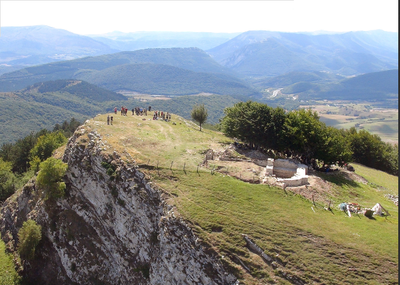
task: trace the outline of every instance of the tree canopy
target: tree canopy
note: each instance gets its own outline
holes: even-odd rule
[[[4,162],[0,157],[0,201],[4,201],[6,199],[15,192],[15,188],[16,178],[12,171],[11,170],[11,163],[9,162]]]
[[[66,142],[66,136],[70,136],[80,124],[76,119],[72,118],[70,122],[66,121],[61,125],[57,124],[54,128],[53,132],[43,129],[36,133],[32,132],[27,136],[13,143],[4,143],[0,149],[0,201],[4,201],[31,178],[39,169],[40,163],[50,157],[55,149],[62,145]]]
[[[333,164],[337,162],[358,162],[371,167],[385,171],[391,174],[398,175],[398,145],[394,146],[384,142],[376,135],[372,135],[364,130],[358,131],[354,128],[347,130],[341,130],[331,127],[327,127],[325,123],[321,122],[317,113],[310,110],[301,109],[285,112],[281,107],[273,108],[257,102],[248,101],[238,103],[224,110],[225,115],[221,120],[221,129],[227,136],[235,138],[254,147],[273,150],[300,158],[305,163],[309,164],[313,158],[325,164]]]
[[[195,105],[192,110],[191,115],[192,119],[200,124],[200,132],[201,130],[201,125],[206,122],[208,115],[207,109],[205,108],[204,104],[200,104],[202,105]]]
[[[37,140],[37,142],[30,152],[30,157],[31,165],[37,172],[38,168],[38,164],[51,156],[54,150],[61,146],[67,142],[66,138],[60,130],[55,132],[40,136]]]

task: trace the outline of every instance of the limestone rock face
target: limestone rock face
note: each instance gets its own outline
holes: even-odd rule
[[[42,240],[36,250],[36,258],[30,261],[23,260],[23,274],[37,284],[235,284],[237,279],[223,268],[215,252],[202,246],[187,224],[174,216],[173,208],[163,200],[163,193],[146,180],[144,174],[134,167],[123,162],[117,153],[110,155],[102,154],[105,146],[97,133],[88,131],[82,126],[69,141],[62,160],[68,164],[68,169],[64,180],[67,185],[65,198],[55,201],[43,201],[33,179],[18,195],[10,197],[1,208],[0,219],[0,229],[2,237],[10,251],[15,251],[18,243],[17,233],[23,222],[29,219],[33,219],[42,226]]]

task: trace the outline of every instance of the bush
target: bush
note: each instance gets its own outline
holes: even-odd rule
[[[19,282],[20,278],[15,269],[15,266],[13,260],[12,255],[5,252],[5,246],[4,242],[0,238],[0,284],[3,285],[12,285],[19,284]]]
[[[45,161],[40,164],[40,170],[38,174],[37,179],[38,186],[44,190],[46,199],[51,198],[57,199],[63,197],[66,186],[62,179],[67,169],[68,165],[60,160],[52,157],[50,157]]]
[[[5,200],[15,192],[15,188],[16,178],[14,174],[12,173],[11,168],[11,163],[7,162],[4,162],[0,157],[0,201],[4,201]]]
[[[58,131],[56,132],[55,132],[43,135],[38,138],[37,142],[30,152],[31,161],[33,161],[35,157],[36,158],[40,159],[40,161],[44,161],[45,160],[51,156],[53,151],[62,145],[66,143],[67,140],[63,133],[59,131]]]
[[[18,246],[18,251],[21,257],[27,259],[33,259],[34,257],[36,247],[39,243],[42,237],[41,232],[41,226],[37,224],[34,220],[27,220],[23,225],[19,231],[18,234],[19,241]]]

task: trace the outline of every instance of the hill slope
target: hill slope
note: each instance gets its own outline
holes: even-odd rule
[[[82,81],[72,80],[59,80],[37,84],[18,92],[0,93],[0,104],[4,107],[0,116],[0,144],[4,143],[13,142],[28,135],[31,131],[38,131],[44,128],[48,129],[52,129],[55,124],[59,124],[66,120],[73,118],[81,122],[99,113],[104,112],[104,107],[101,103],[118,100],[123,102],[127,99],[121,95],[98,87]]]
[[[202,92],[229,95],[240,97],[247,97],[258,93],[242,82],[231,76],[220,74],[197,72],[162,64],[144,64],[135,64],[119,65],[95,72],[88,72],[80,74],[77,77],[81,78],[91,83],[113,91],[126,90],[147,94],[180,95],[184,95],[197,94]]]
[[[398,245],[397,220],[397,207],[384,197],[385,191],[379,192],[370,186],[351,180],[346,180],[343,173],[331,176],[327,175],[322,178],[330,182],[310,185],[308,190],[304,188],[300,191],[319,193],[314,213],[311,208],[312,202],[290,192],[286,193],[281,189],[267,186],[248,183],[237,179],[253,172],[233,163],[222,168],[217,160],[208,160],[209,169],[200,167],[197,174],[197,165],[204,160],[204,152],[210,148],[219,151],[225,150],[228,139],[218,133],[207,131],[199,132],[198,127],[173,115],[173,123],[160,121],[144,121],[140,118],[120,118],[111,129],[104,125],[106,115],[96,117],[90,124],[102,137],[106,136],[117,152],[124,150],[130,154],[126,159],[137,163],[142,171],[151,178],[154,183],[169,194],[169,200],[176,208],[175,213],[190,223],[202,240],[218,252],[245,284],[257,284],[285,279],[285,275],[298,278],[305,283],[335,283],[344,273],[347,280],[357,283],[387,283],[397,279],[397,254],[391,250]],[[378,217],[372,222],[364,217],[349,218],[335,208],[343,201],[353,201],[362,205],[374,205],[378,202],[391,212],[390,224],[383,218]],[[246,234],[271,257],[275,260],[276,266],[265,263],[247,247],[242,234]],[[332,206],[334,214],[323,209],[331,198],[334,202]],[[209,174],[214,164],[221,172],[214,175]],[[386,266],[376,266],[371,260],[381,260]],[[124,147],[118,143],[120,134],[124,134]],[[370,273],[357,274],[361,268],[369,268]],[[384,268],[389,270],[384,274],[376,272]],[[239,260],[251,271],[246,272]],[[381,240],[383,235],[385,231],[385,241]],[[355,271],[347,271],[350,266]],[[389,259],[395,264],[389,265]],[[322,189],[330,189],[329,193]],[[142,138],[137,140],[131,138]]]
[[[118,284],[190,283],[196,280],[203,284],[233,284],[236,278],[242,283],[252,285],[263,283],[330,284],[344,283],[375,284],[395,284],[398,278],[398,209],[384,194],[398,194],[396,190],[378,189],[354,174],[343,171],[311,177],[313,181],[308,187],[283,189],[263,184],[251,183],[260,167],[252,162],[251,152],[240,154],[228,146],[232,141],[219,133],[206,130],[200,132],[195,124],[174,115],[172,121],[149,120],[136,116],[118,116],[112,126],[106,123],[107,113],[90,120],[76,132],[63,153],[57,152],[69,165],[65,178],[67,184],[66,195],[59,203],[45,202],[40,196],[40,191],[34,191],[34,180],[15,195],[21,195],[19,199],[9,199],[1,209],[1,230],[10,232],[8,243],[15,244],[17,230],[31,211],[44,230],[43,241],[37,249],[38,253],[32,267],[27,267],[24,274],[55,284],[63,278],[63,284],[82,283],[85,279],[93,283]],[[390,216],[371,219],[361,216],[348,217],[336,207],[343,201],[351,201],[367,208],[379,203],[390,212]],[[233,161],[208,159],[208,167],[199,165],[211,148],[216,158],[221,154]],[[19,201],[26,201],[24,211],[13,210],[22,208]],[[332,211],[324,210],[331,200]]]
[[[315,83],[305,82],[298,82],[288,86],[282,90],[282,93],[299,95],[299,99],[317,99],[340,100],[367,100],[377,101],[398,100],[398,69],[390,70],[365,74],[350,78],[340,80],[340,81],[328,84],[319,82]]]
[[[16,92],[0,93],[0,104],[5,107],[0,118],[0,145],[4,143],[13,142],[28,135],[32,131],[38,131],[43,128],[52,129],[56,123],[60,123],[73,117],[82,122],[89,117],[107,111],[111,111],[116,107],[125,106],[130,110],[136,107],[145,107],[152,106],[154,110],[160,110],[181,115],[190,120],[192,107],[197,104],[204,104],[209,112],[207,123],[217,124],[222,116],[224,108],[231,106],[240,100],[228,95],[196,95],[157,99],[158,97],[145,96],[146,100],[142,98],[125,97],[120,94],[98,87],[84,81],[72,80],[60,80],[37,83],[22,90]],[[219,80],[223,83],[222,79],[210,77],[212,81]],[[196,76],[208,76],[203,74],[192,73]],[[163,66],[168,69],[173,67]]]
[[[281,88],[289,86],[296,83],[303,82],[323,83],[336,82],[340,80],[344,79],[344,77],[336,74],[324,72],[315,71],[311,72],[306,72],[294,71],[292,72],[286,73],[278,76],[272,77],[253,79],[252,81],[252,85],[260,89],[271,88]]]

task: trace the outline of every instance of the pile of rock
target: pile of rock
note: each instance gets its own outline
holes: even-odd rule
[[[397,207],[398,205],[398,196],[390,194],[386,194],[385,197],[394,202]]]

